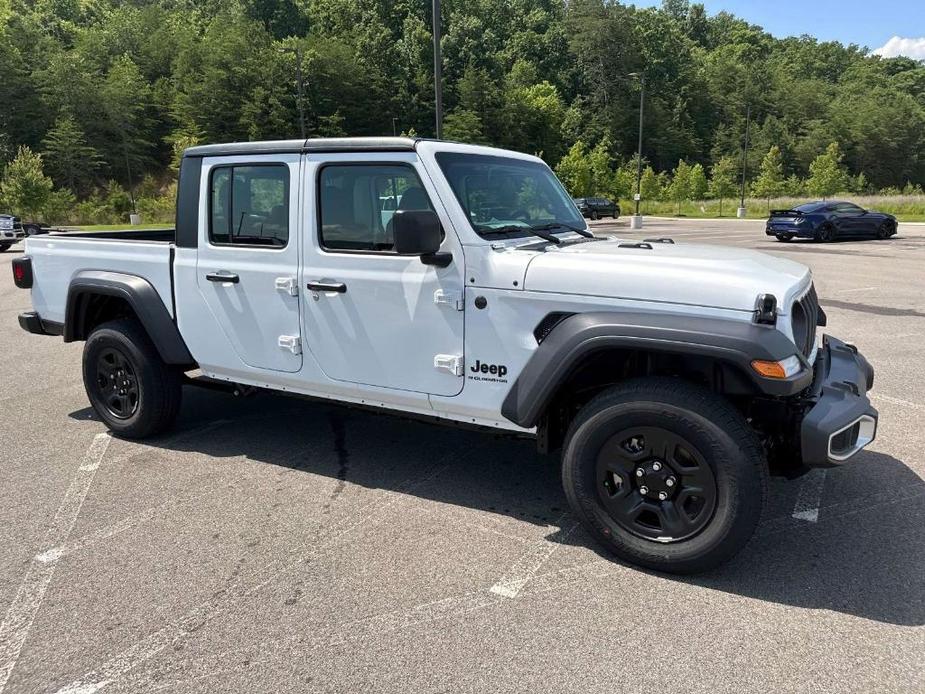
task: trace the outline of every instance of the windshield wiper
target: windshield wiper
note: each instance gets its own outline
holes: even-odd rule
[[[572,226],[568,224],[560,222],[553,223],[549,223],[540,225],[530,226],[531,230],[536,231],[550,230],[552,229],[563,228],[576,233],[587,238],[596,238],[593,233],[587,231],[587,230]]]
[[[539,228],[530,226],[510,224],[494,228],[482,226],[478,229],[482,234],[517,232],[528,232],[549,242],[558,245],[562,243],[561,239],[550,233],[542,226]]]

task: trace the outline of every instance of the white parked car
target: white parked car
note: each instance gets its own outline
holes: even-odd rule
[[[873,440],[878,418],[867,397],[874,371],[854,347],[817,331],[826,322],[806,266],[744,249],[672,243],[669,238],[635,242],[594,237],[553,172],[537,157],[483,147],[404,138],[347,138],[199,146],[186,150],[180,172],[176,231],[32,237],[12,267],[18,286],[31,287],[34,310],[19,317],[26,331],[84,341],[83,377],[90,402],[113,433],[136,439],[169,428],[180,406],[184,373],[198,367],[207,380],[315,397],[535,437],[542,451],[561,450],[563,485],[574,513],[602,544],[623,558],[651,568],[682,573],[707,569],[731,557],[753,534],[765,500],[769,460],[827,466],[849,458]]]
[[[0,253],[7,251],[11,246],[26,236],[26,233],[21,222],[20,218],[7,214],[0,214]]]

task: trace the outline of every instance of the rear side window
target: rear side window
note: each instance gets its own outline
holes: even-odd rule
[[[274,165],[243,165],[214,167],[210,174],[210,205],[209,238],[211,243],[217,245],[237,245],[286,247],[289,237],[289,168],[284,164]]]
[[[330,250],[379,252],[386,253],[394,251],[392,219],[397,210],[433,210],[430,200],[413,168],[399,164],[362,164],[358,165],[326,165],[321,170],[319,180],[319,213],[321,246]]]

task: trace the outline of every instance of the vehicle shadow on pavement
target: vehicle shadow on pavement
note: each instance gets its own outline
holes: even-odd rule
[[[561,489],[557,456],[539,456],[532,441],[430,424],[328,404],[266,394],[241,400],[223,394],[186,388],[182,414],[174,432],[145,442],[145,446],[221,458],[238,457],[339,480],[327,503],[347,503],[340,497],[344,483],[385,490],[546,527],[560,523],[568,505]],[[846,465],[829,471],[816,524],[791,518],[800,482],[772,478],[769,504],[762,523],[751,542],[734,560],[707,574],[691,577],[665,577],[684,583],[784,605],[840,612],[884,623],[913,626],[925,625],[925,535],[921,531],[925,510],[925,483],[900,460],[881,453],[863,452]],[[551,529],[545,540],[589,549],[609,560],[616,561],[581,530],[567,534]],[[87,408],[70,416],[86,420],[93,412]],[[203,427],[219,418],[227,423],[217,428]]]
[[[817,523],[790,518],[800,481],[773,480],[766,519],[746,548],[731,562],[710,573],[681,580],[691,584],[781,604],[840,612],[871,620],[905,626],[925,625],[925,534],[921,533],[925,510],[925,483],[899,459],[885,454],[865,451],[841,468],[829,470]]]

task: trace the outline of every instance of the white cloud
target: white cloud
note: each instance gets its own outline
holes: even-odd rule
[[[901,56],[908,57],[917,60],[925,60],[925,37],[915,38],[904,38],[897,36],[893,36],[881,47],[873,51],[873,53],[887,58]]]

